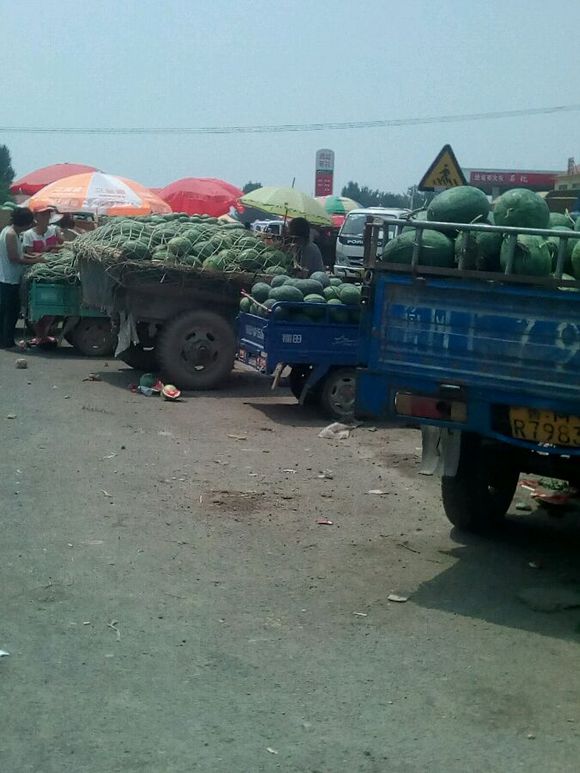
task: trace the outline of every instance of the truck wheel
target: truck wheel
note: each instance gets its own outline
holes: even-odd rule
[[[509,462],[504,455],[482,445],[481,440],[478,436],[465,433],[462,437],[459,463],[457,473],[454,477],[442,476],[442,496],[445,513],[452,524],[462,530],[474,532],[486,532],[500,525],[511,504],[519,477],[519,471],[509,466]]]
[[[356,389],[356,372],[354,368],[338,368],[331,371],[325,379],[322,388],[320,400],[321,408],[329,417],[339,421],[351,421],[354,417]]]
[[[143,348],[141,344],[134,345],[132,344],[129,348],[118,355],[119,359],[133,369],[148,372],[154,372],[159,370],[159,365],[157,359],[156,350],[153,348]]]
[[[221,316],[213,312],[197,310],[182,313],[166,324],[159,335],[159,341],[157,349],[161,369],[171,382],[183,389],[200,390],[217,388],[233,369],[236,347],[236,342],[233,327]]]
[[[70,344],[84,356],[93,357],[105,357],[113,354],[116,344],[116,335],[113,333],[110,320],[104,317],[98,317],[94,318],[86,317],[80,319],[77,325],[68,333],[66,337]]]
[[[305,384],[313,369],[311,365],[298,365],[292,367],[289,376],[289,387],[294,397],[299,401]],[[316,403],[319,396],[318,384],[308,391],[303,405],[312,405]]]

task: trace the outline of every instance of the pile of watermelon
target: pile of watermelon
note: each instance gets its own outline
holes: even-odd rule
[[[172,213],[171,215],[127,218],[112,218],[94,231],[75,240],[73,250],[78,257],[96,257],[101,252],[103,260],[120,262],[127,261],[149,262],[175,267],[203,269],[208,271],[264,273],[273,275],[285,273],[292,267],[292,257],[286,252],[268,244],[244,228],[242,224],[226,222],[205,215],[191,216]]]
[[[438,194],[426,210],[416,213],[400,235],[386,243],[381,260],[386,262],[411,264],[416,236],[413,220],[417,220],[452,224],[449,228],[440,226],[432,229],[423,229],[420,265],[455,268],[462,256],[464,268],[501,272],[506,269],[510,248],[508,239],[500,233],[472,233],[458,232],[454,225],[477,223],[511,227],[519,227],[556,230],[564,234],[580,230],[580,219],[575,221],[569,214],[550,213],[544,198],[527,189],[509,189],[496,200],[493,210],[487,197],[481,190],[470,186],[458,186]],[[557,236],[518,235],[515,249],[513,270],[516,274],[534,276],[548,276],[555,271],[560,240]],[[572,239],[567,241],[565,272],[580,280],[580,240]]]
[[[308,279],[294,278],[282,274],[273,277],[270,284],[266,282],[258,282],[251,288],[250,297],[243,297],[240,303],[240,311],[266,317],[271,314],[277,319],[298,322],[318,322],[327,321],[343,324],[358,324],[360,317],[361,287],[346,283],[335,277],[329,277],[324,271],[314,272]]]

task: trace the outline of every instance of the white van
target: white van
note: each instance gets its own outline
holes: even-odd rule
[[[412,210],[404,209],[394,209],[378,207],[371,207],[362,209],[354,209],[349,212],[338,234],[336,246],[336,259],[334,267],[334,274],[344,279],[358,280],[362,279],[363,269],[363,240],[365,223],[368,216],[381,216],[399,218],[406,218]],[[379,247],[382,242],[381,233],[379,239]]]

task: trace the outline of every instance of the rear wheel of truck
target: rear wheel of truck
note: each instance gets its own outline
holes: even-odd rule
[[[116,336],[112,329],[110,318],[102,317],[85,317],[80,319],[78,323],[66,336],[67,341],[79,352],[84,356],[93,357],[104,357],[112,355],[115,349],[116,343]]]
[[[354,415],[356,388],[356,372],[354,368],[338,368],[330,371],[323,383],[320,398],[320,404],[322,409],[329,417],[342,422],[352,421]]]
[[[217,388],[227,377],[233,368],[236,349],[236,341],[233,327],[222,317],[214,312],[196,310],[184,312],[166,324],[159,335],[157,351],[161,370],[170,382],[183,389],[200,390]]]
[[[505,455],[498,452],[497,447],[486,447],[479,436],[464,432],[461,441],[461,449],[457,473],[454,477],[442,476],[442,496],[445,513],[452,524],[462,530],[480,533],[491,530],[501,524],[511,504],[516,488],[519,476],[519,471],[509,466],[509,462]]]
[[[133,343],[130,347],[118,355],[119,359],[133,369],[148,372],[152,371],[154,372],[160,370],[155,348],[145,348],[140,344],[134,345]]]

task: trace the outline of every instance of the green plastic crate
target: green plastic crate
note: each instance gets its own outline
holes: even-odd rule
[[[80,316],[81,295],[80,286],[71,284],[50,284],[38,282],[34,282],[30,285],[28,299],[28,319],[35,321],[47,316],[63,317],[74,316]]]

